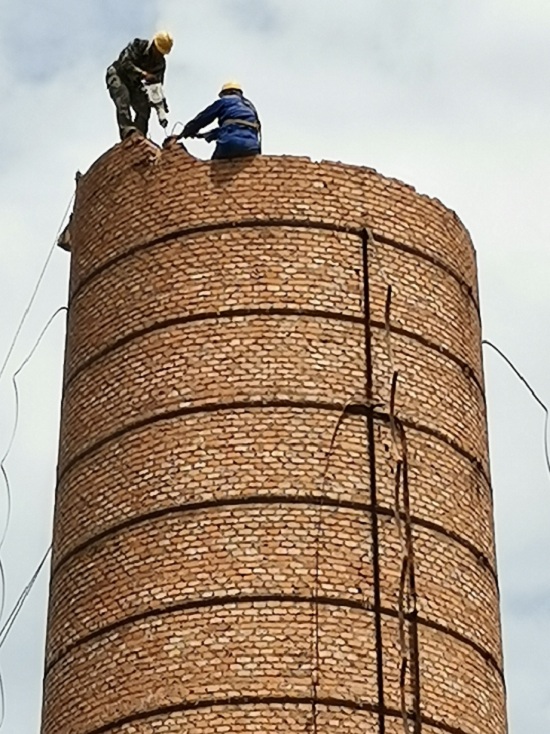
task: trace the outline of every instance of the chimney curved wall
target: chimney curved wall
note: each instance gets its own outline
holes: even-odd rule
[[[80,182],[71,229],[72,270],[46,665],[43,734],[308,733],[402,733],[405,714],[411,733],[505,734],[506,720],[475,258],[470,238],[455,214],[409,187],[364,168],[278,156],[220,164],[198,162],[179,149],[161,152],[144,141],[127,141],[102,156]]]

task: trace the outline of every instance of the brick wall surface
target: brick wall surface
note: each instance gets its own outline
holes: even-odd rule
[[[72,265],[46,666],[43,734],[238,734],[301,733],[398,734],[407,726],[410,734],[506,734],[506,722],[475,257],[469,236],[457,217],[438,202],[372,170],[299,158],[270,157],[222,163],[197,162],[178,147],[163,151],[140,139],[113,147],[80,181],[71,229]]]

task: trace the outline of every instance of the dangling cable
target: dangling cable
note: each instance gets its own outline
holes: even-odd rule
[[[11,343],[6,356],[0,368],[0,380],[1,380],[26,320],[33,305],[37,294],[44,277],[47,269],[56,247],[57,243],[65,224],[65,221],[74,203],[75,194],[73,194],[63,216],[62,220],[49,252],[42,268],[28,304],[24,311]]]
[[[27,356],[12,376],[12,381],[15,398],[15,415],[13,427],[8,446],[0,462],[0,472],[4,480],[6,489],[7,501],[6,519],[0,540],[0,551],[1,551],[7,535],[9,523],[11,515],[12,501],[12,494],[10,480],[5,465],[13,446],[16,435],[19,422],[20,401],[17,382],[17,378],[32,358],[49,328],[57,316],[62,312],[67,311],[67,307],[64,306],[57,309],[44,326],[38,338]]]
[[[30,580],[23,590],[8,617],[0,629],[0,649],[3,646],[26,601],[44,566],[52,549],[52,545],[51,543],[47,550]]]
[[[355,397],[351,396],[344,404],[335,425],[326,455],[324,468],[321,480],[317,517],[315,528],[315,556],[314,579],[313,612],[312,663],[312,716],[311,720],[312,734],[318,734],[318,694],[320,682],[320,628],[319,605],[321,568],[320,567],[320,549],[323,532],[323,513],[326,483],[332,457],[338,433],[346,415],[348,408],[355,402]]]
[[[488,340],[483,340],[481,344],[491,347],[508,365],[528,390],[534,399],[543,410],[545,414],[544,433],[544,448],[546,467],[550,476],[550,455],[548,435],[549,431],[549,420],[550,416],[548,407],[546,405],[539,397],[524,376],[519,371],[512,362],[498,347]]]
[[[0,616],[0,620],[2,619],[4,611],[5,605],[5,601],[6,593],[5,595],[6,585],[6,579],[4,565],[2,560],[0,558],[0,583],[1,593]]]
[[[7,501],[6,518],[0,541],[0,551],[1,551],[7,536],[11,516],[12,502],[12,494],[10,480],[5,467],[5,463],[12,449],[16,435],[19,422],[19,410],[20,404],[17,378],[32,358],[52,323],[61,312],[67,311],[67,307],[59,307],[47,322],[29,353],[12,376],[12,381],[15,398],[15,415],[13,427],[8,446],[0,463],[0,472],[5,482]],[[2,646],[18,616],[51,550],[51,545],[31,580],[25,588],[0,631],[0,647]],[[0,621],[3,617],[5,602],[5,596],[6,582],[3,562],[0,557]],[[0,673],[0,730],[4,725],[6,708],[4,684],[1,672]],[[12,348],[4,364],[4,368],[11,353]]]
[[[0,463],[2,468],[12,448],[17,430],[19,418],[19,393],[17,383],[17,377],[22,371],[32,358],[54,319],[61,313],[68,310],[66,306],[62,306],[57,309],[43,328],[39,336],[31,350],[27,356],[12,376],[12,381],[15,397],[15,419],[8,447]]]
[[[181,121],[178,121],[173,124],[171,132],[169,137],[172,137],[177,135],[176,130],[180,125],[183,131],[184,125]]]
[[[0,730],[3,726],[5,721],[6,708],[5,697],[5,692],[2,674],[0,670]]]
[[[0,551],[1,551],[6,538],[11,517],[12,507],[12,494],[11,485],[8,474],[3,465],[0,465],[0,472],[4,480],[6,491],[6,517],[2,534],[0,541]],[[1,571],[0,576],[0,597],[1,601],[0,606],[0,619],[1,621],[4,611],[5,595],[5,576],[3,562],[0,556],[0,567]]]
[[[29,582],[24,589],[11,612],[6,621],[0,630],[0,648],[2,647],[17,618],[23,607],[25,602],[31,591],[52,549],[52,545],[50,545],[46,553],[34,573]],[[5,720],[6,707],[5,698],[5,693],[3,679],[1,672],[0,673],[0,729],[2,728]]]
[[[59,307],[47,322],[29,353],[12,376],[12,381],[15,398],[15,415],[13,428],[7,449],[0,463],[0,472],[5,482],[7,502],[6,518],[0,541],[0,553],[6,539],[11,518],[12,502],[12,493],[10,481],[5,465],[14,443],[19,422],[19,414],[20,402],[17,378],[32,358],[52,323],[61,312],[67,311],[67,307]],[[0,557],[0,621],[3,617],[5,600],[6,581],[3,562]],[[0,701],[1,711],[0,722],[3,722],[5,707],[3,684],[0,674]],[[10,620],[14,612],[12,611],[3,628],[8,633],[15,619],[10,624]],[[22,600],[21,607],[30,592],[30,588]],[[18,603],[15,609],[15,616],[19,613]],[[34,581],[31,581],[31,589]]]

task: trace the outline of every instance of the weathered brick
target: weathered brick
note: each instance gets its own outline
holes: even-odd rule
[[[420,711],[423,733],[506,734],[506,724],[475,254],[468,234],[454,213],[408,186],[367,169],[301,158],[269,157],[222,163],[198,162],[177,148],[163,151],[138,138],[117,146],[101,157],[79,183],[71,229],[72,267],[46,665],[43,734],[299,734],[378,734],[382,716],[387,734],[403,733],[402,694],[410,720]],[[406,523],[402,448],[390,421],[391,385],[396,371],[395,415],[404,427],[411,524]],[[408,526],[414,555],[415,614],[402,579]],[[407,662],[403,692],[399,686],[402,655]],[[401,468],[396,515],[396,470]],[[364,253],[368,264],[368,284],[364,284]]]

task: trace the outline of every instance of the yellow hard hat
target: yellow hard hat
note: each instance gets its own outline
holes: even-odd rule
[[[163,55],[169,54],[173,46],[173,38],[169,32],[165,31],[159,31],[154,35],[153,39],[153,43],[158,51]]]
[[[243,92],[242,87],[239,82],[233,80],[225,83],[222,87],[219,94],[229,91]]]

